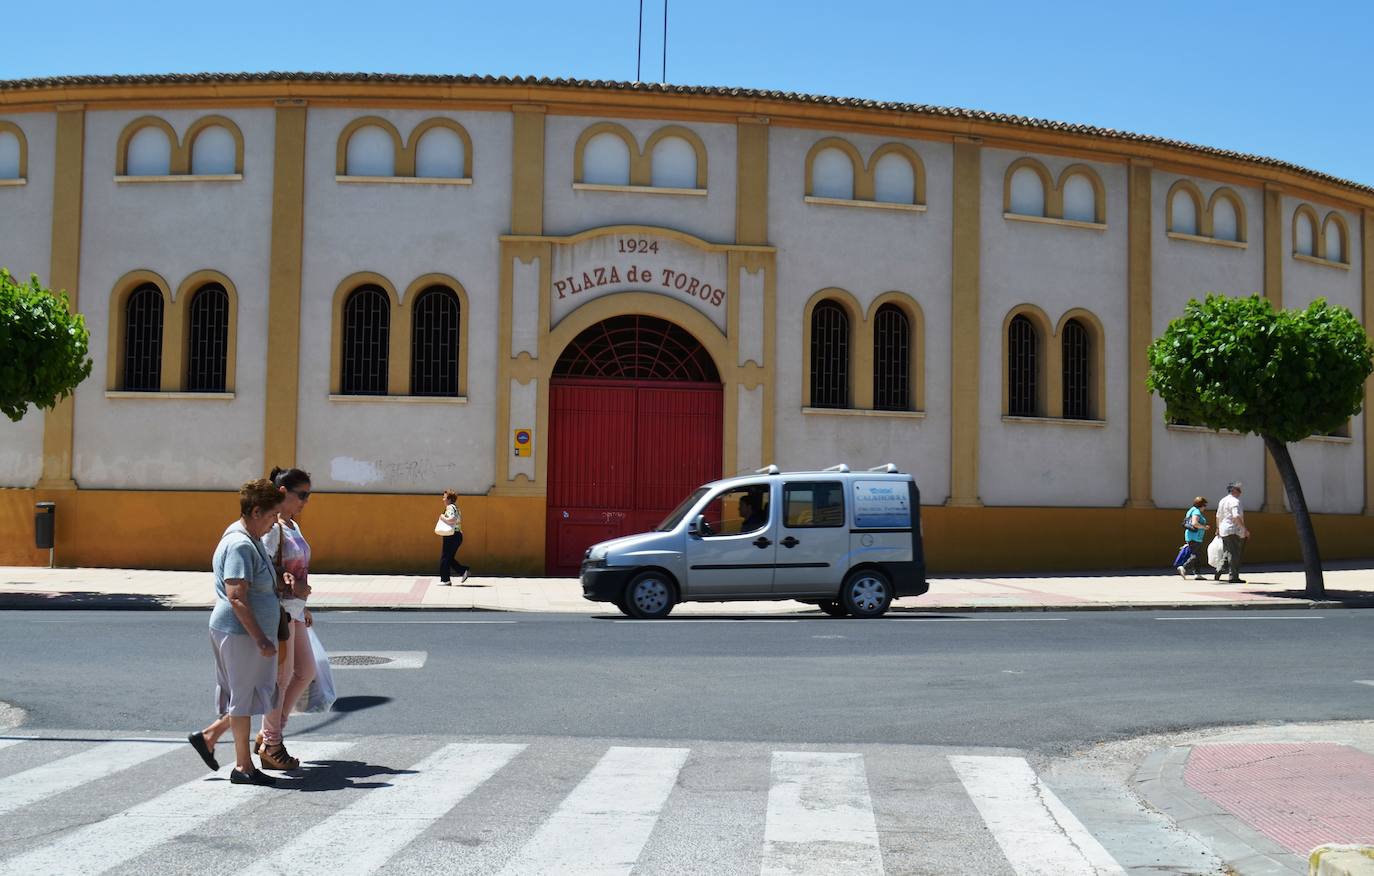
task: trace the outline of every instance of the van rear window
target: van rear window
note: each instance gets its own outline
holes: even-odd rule
[[[911,528],[910,493],[907,482],[894,480],[874,481],[855,480],[853,484],[855,528]]]
[[[785,527],[793,528],[839,527],[845,525],[844,500],[842,484],[838,482],[792,482],[784,485]]]

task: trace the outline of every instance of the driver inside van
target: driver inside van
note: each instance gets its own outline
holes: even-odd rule
[[[768,521],[767,510],[762,506],[761,497],[756,493],[745,493],[740,498],[738,504],[739,515],[742,520],[739,533],[747,533],[764,527]]]

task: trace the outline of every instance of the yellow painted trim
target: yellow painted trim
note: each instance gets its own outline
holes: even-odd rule
[[[663,126],[651,133],[644,144],[642,155],[648,164],[650,173],[650,184],[652,188],[652,166],[654,149],[661,141],[670,137],[681,138],[691,146],[696,156],[696,189],[705,191],[708,184],[708,154],[705,144],[696,132],[684,126],[675,124]]]
[[[1178,179],[1171,186],[1166,194],[1165,205],[1165,230],[1171,236],[1178,234],[1180,239],[1208,238],[1205,232],[1208,212],[1201,191],[1195,183],[1187,179]],[[1180,191],[1185,193],[1193,200],[1195,212],[1196,233],[1176,231],[1173,213],[1175,195]]]
[[[735,240],[737,244],[767,244],[769,221],[768,182],[769,158],[769,126],[766,119],[742,117],[737,120],[737,158]]]
[[[1350,262],[1349,248],[1349,228],[1342,214],[1334,210],[1327,213],[1321,224],[1320,245],[1319,256],[1329,264],[1338,264],[1348,267]],[[1337,258],[1332,258],[1327,249],[1326,233],[1328,224],[1334,223],[1338,227],[1341,250]]]
[[[469,181],[473,178],[473,167],[474,159],[472,139],[464,126],[452,119],[445,117],[432,117],[421,122],[413,129],[404,148],[405,160],[396,167],[398,176],[416,178],[416,164],[420,140],[425,133],[436,128],[444,128],[456,133],[464,145],[464,161],[461,179]],[[402,172],[402,168],[406,168],[409,172]]]
[[[27,179],[23,177],[13,178],[0,179],[0,187],[18,187],[27,185]]]
[[[815,142],[805,155],[803,200],[807,203],[832,205],[873,207],[883,209],[909,210],[919,212],[925,209],[926,178],[924,164],[918,153],[908,145],[896,142],[885,143],[876,147],[866,162],[860,151],[853,143],[839,136],[827,136]],[[837,149],[849,157],[853,173],[853,198],[834,198],[815,195],[814,186],[814,161],[820,153],[831,148]],[[913,189],[910,202],[876,201],[876,168],[878,161],[889,155],[897,155],[905,159],[911,167],[913,175]]]
[[[910,357],[908,378],[911,389],[912,410],[904,413],[925,412],[925,364],[926,346],[925,323],[923,311],[918,302],[908,294],[897,291],[889,291],[876,297],[870,304],[861,328],[863,338],[862,342],[870,351],[870,364],[869,379],[870,385],[876,378],[876,357],[873,353],[876,314],[882,306],[890,304],[900,309],[907,316],[911,334],[909,338]],[[873,405],[872,392],[870,389],[869,407]]]
[[[802,398],[804,406],[811,406],[812,391],[811,382],[811,344],[813,316],[816,306],[825,301],[830,301],[843,308],[849,321],[848,332],[849,360],[846,364],[848,381],[847,394],[850,408],[867,409],[872,408],[872,344],[863,345],[865,320],[863,309],[853,294],[839,287],[827,287],[813,293],[806,303],[803,310],[801,357]],[[856,379],[857,374],[870,375],[868,382]]]
[[[946,504],[963,507],[980,506],[978,474],[980,423],[979,419],[981,318],[980,313],[981,203],[981,147],[977,142],[967,139],[956,139],[953,146],[951,285],[951,378],[950,493]]]
[[[224,274],[215,270],[203,269],[192,274],[182,281],[174,297],[176,316],[181,335],[181,350],[176,360],[179,364],[179,386],[186,386],[189,370],[189,347],[191,303],[193,296],[203,287],[210,284],[218,284],[226,291],[228,299],[228,328],[226,353],[225,392],[232,396],[236,387],[236,363],[239,298],[235,284]]]
[[[903,211],[922,213],[927,212],[927,206],[923,204],[876,201],[863,201],[859,200],[831,198],[809,195],[805,195],[803,199],[804,203],[817,205]]]
[[[571,185],[573,190],[584,191],[662,195],[693,196],[705,197],[708,193],[706,188],[690,189],[667,187],[657,187],[649,185],[622,185],[575,182]]]
[[[1346,262],[1331,261],[1326,259],[1294,253],[1292,258],[1298,261],[1323,267],[1337,269],[1347,271],[1351,270],[1351,265]]]
[[[1221,243],[1244,243],[1248,240],[1247,225],[1247,217],[1244,204],[1239,195],[1231,188],[1223,186],[1214,190],[1208,201],[1206,214],[1207,226],[1206,235]],[[1227,200],[1231,203],[1237,217],[1237,238],[1234,242],[1215,237],[1215,208],[1219,200]]]
[[[335,403],[364,404],[379,403],[424,404],[435,404],[464,405],[468,404],[468,398],[464,396],[431,396],[397,395],[378,396],[372,395],[345,395],[332,393],[327,396],[328,401]]]
[[[827,149],[837,149],[849,157],[853,176],[853,192],[855,200],[872,200],[870,185],[867,198],[863,197],[863,183],[865,163],[860,152],[853,144],[841,137],[829,136],[816,141],[806,153],[804,167],[804,196],[815,196],[814,183],[814,163],[817,156]]]
[[[1276,310],[1283,308],[1282,192],[1273,186],[1266,186],[1263,191],[1263,277],[1265,297]],[[1266,447],[1264,455],[1264,491],[1261,511],[1282,514],[1285,510],[1285,492],[1282,480],[1276,464]],[[1209,202],[1209,215],[1212,206]]]
[[[200,175],[181,174],[177,175],[145,176],[114,176],[113,181],[117,184],[150,184],[173,183],[239,182],[243,179],[243,174],[206,174]]]
[[[1003,218],[1007,220],[1045,224],[1089,230],[1102,231],[1107,230],[1108,226],[1103,223],[1089,222],[1042,216],[1038,216],[1007,212],[1003,214]]]
[[[267,319],[267,362],[271,363],[271,379],[266,381],[264,424],[264,472],[274,466],[291,467],[296,463],[298,420],[303,243],[305,155],[307,128],[307,111],[303,101],[285,101],[276,105],[273,169],[273,185]]]
[[[221,115],[208,115],[197,119],[187,128],[179,147],[185,153],[185,173],[194,175],[192,171],[195,139],[206,129],[212,127],[221,127],[227,130],[235,141],[235,158],[234,175],[241,179],[244,172],[245,143],[241,130],[231,119]],[[224,175],[204,175],[222,179]]]
[[[1165,233],[1168,239],[1192,243],[1238,249],[1248,249],[1248,243],[1243,241],[1232,241],[1205,236],[1188,234],[1180,232],[1169,231]]]
[[[801,410],[802,414],[809,416],[854,416],[876,418],[907,419],[924,420],[927,412],[921,410],[909,411],[899,411],[844,408],[818,408],[803,406]]]
[[[611,134],[621,139],[627,145],[629,162],[626,185],[649,186],[651,182],[651,177],[636,140],[632,133],[624,126],[614,122],[603,121],[590,125],[582,131],[575,144],[573,158],[573,183],[585,183],[584,169],[585,165],[585,149],[590,140],[601,134]]]
[[[1360,215],[1360,226],[1362,315],[1367,336],[1374,342],[1374,210],[1365,209]],[[1374,428],[1370,428],[1374,420],[1374,378],[1366,380],[1363,410],[1364,461],[1364,514],[1374,516]]]
[[[365,285],[374,285],[385,291],[390,301],[388,336],[388,375],[387,396],[400,387],[409,385],[409,362],[407,356],[403,362],[398,362],[397,350],[398,346],[397,333],[398,326],[402,328],[405,335],[404,350],[409,353],[409,322],[401,318],[402,302],[395,287],[386,277],[374,272],[363,271],[353,273],[345,278],[337,285],[332,298],[332,312],[330,388],[330,395],[341,395],[342,358],[342,349],[345,303],[353,292]]]
[[[1128,217],[1128,368],[1127,372],[1128,414],[1127,507],[1135,509],[1153,508],[1152,455],[1153,419],[1151,395],[1146,386],[1148,367],[1148,349],[1153,339],[1152,310],[1152,278],[1153,168],[1148,162],[1132,162],[1127,169]],[[1170,194],[1166,199],[1166,215],[1169,210]]]
[[[545,157],[545,115],[542,106],[512,106],[513,137],[512,142],[511,205],[510,229],[512,234],[543,234],[543,216]],[[498,449],[504,448],[504,438],[498,445]]]
[[[1050,380],[1050,375],[1059,373],[1055,366],[1060,360],[1060,354],[1056,348],[1053,324],[1046,313],[1039,306],[1029,303],[1022,303],[1007,311],[1002,322],[1001,333],[1002,361],[1001,373],[1002,390],[1001,413],[1005,416],[1012,416],[1009,412],[1009,330],[1012,322],[1017,316],[1025,317],[1035,330],[1037,345],[1037,361],[1035,412],[1036,418],[1058,418],[1062,411],[1062,386]]]
[[[468,295],[463,285],[454,277],[441,273],[428,273],[414,280],[401,296],[400,315],[404,321],[404,352],[406,372],[406,379],[400,386],[411,388],[411,363],[413,336],[413,304],[419,294],[429,287],[436,286],[445,288],[456,296],[460,309],[458,329],[458,396],[466,400],[468,393],[469,334],[468,329],[472,316]],[[391,345],[393,353],[401,349],[394,338]]]
[[[124,367],[125,357],[126,307],[130,294],[145,285],[152,285],[158,289],[163,299],[163,316],[161,347],[161,390],[180,391],[180,381],[171,378],[178,369],[176,365],[179,361],[180,345],[174,352],[171,348],[180,338],[180,332],[173,328],[176,322],[171,287],[162,276],[150,270],[138,269],[127,273],[117,280],[111,291],[107,316],[108,331],[106,381],[106,389],[110,391],[124,391],[125,378]]]
[[[1107,219],[1106,186],[1095,168],[1083,163],[1077,163],[1067,166],[1062,170],[1055,186],[1058,211],[1054,217],[1066,222],[1079,222],[1079,220],[1068,220],[1063,217],[1063,193],[1066,182],[1073,176],[1082,176],[1088,180],[1094,191],[1094,219],[1092,223],[1080,223],[1090,225],[1099,225],[1105,228]]]
[[[157,392],[145,391],[105,390],[104,397],[111,400],[147,399],[164,400],[195,400],[218,401],[232,401],[237,395],[233,392],[214,393],[208,392],[161,391]]]
[[[689,233],[673,228],[636,224],[625,224],[596,227],[565,236],[522,235],[516,234],[498,236],[500,241],[511,243],[543,243],[574,244],[599,237],[623,235],[644,234],[674,239],[698,249],[711,252],[750,252],[772,254],[776,252],[775,247],[763,245],[745,245],[712,243]]]
[[[171,124],[158,116],[146,115],[133,120],[124,127],[117,140],[116,164],[115,177],[128,177],[128,146],[135,134],[146,128],[157,128],[167,136],[169,147],[169,175],[185,175],[189,173],[177,133]]]
[[[918,153],[908,145],[894,142],[879,145],[870,156],[864,170],[871,201],[876,204],[885,204],[894,207],[924,207],[926,202],[926,181],[924,164]],[[897,155],[907,160],[913,170],[913,188],[911,202],[889,202],[876,200],[876,168],[879,160],[888,155]]]
[[[406,177],[413,176],[413,161],[408,173],[404,168],[405,157],[408,153],[400,134],[395,125],[385,118],[374,115],[368,115],[351,120],[343,129],[338,138],[336,148],[336,176],[347,176],[347,147],[352,136],[360,129],[370,126],[378,127],[387,133],[392,140],[394,149],[393,160],[393,169],[396,176]]]
[[[1044,196],[1044,218],[1060,218],[1062,212],[1055,209],[1055,196],[1058,190],[1047,167],[1038,159],[1028,156],[1024,156],[1011,161],[1004,174],[1003,193],[1003,215],[1012,214],[1026,216],[1035,214],[1016,214],[1012,207],[1012,178],[1018,170],[1027,169],[1032,171],[1040,178]]]
[[[1105,428],[1107,421],[1099,419],[1080,419],[1057,417],[1031,417],[1003,414],[1001,418],[1004,423],[1021,424],[1036,424],[1094,428]]]
[[[1078,307],[1067,310],[1061,317],[1055,329],[1055,345],[1059,354],[1059,367],[1051,372],[1061,386],[1060,398],[1062,414],[1062,387],[1063,331],[1069,320],[1078,320],[1088,330],[1090,347],[1091,386],[1089,396],[1089,420],[1105,421],[1107,408],[1106,387],[1106,332],[1103,324],[1096,314],[1085,308]]]
[[[28,175],[28,143],[24,133],[17,123],[0,118],[0,133],[8,133],[15,136],[18,143],[19,157],[17,178],[0,180],[0,185],[23,185]]]
[[[467,186],[472,184],[472,178],[415,177],[381,176],[361,176],[335,175],[335,182],[347,184],[411,184],[430,185]]]
[[[54,292],[67,292],[69,310],[76,312],[80,309],[79,289],[84,169],[84,108],[80,106],[59,106],[56,115],[50,261],[48,285]],[[45,490],[75,490],[72,468],[74,429],[74,397],[69,396],[61,400],[44,416],[43,465],[38,487]]]
[[[1291,241],[1292,251],[1295,256],[1304,254],[1300,253],[1297,247],[1299,224],[1304,218],[1310,222],[1312,249],[1311,258],[1321,259],[1325,237],[1318,232],[1321,225],[1317,211],[1310,204],[1300,204],[1294,209],[1291,219]]]

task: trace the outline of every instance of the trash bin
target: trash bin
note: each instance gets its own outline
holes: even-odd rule
[[[35,543],[37,549],[53,549],[55,545],[55,513],[56,505],[52,502],[40,502],[36,504],[35,521]]]

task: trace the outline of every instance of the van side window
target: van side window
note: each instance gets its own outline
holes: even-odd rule
[[[722,493],[709,503],[702,512],[710,529],[709,533],[702,533],[707,537],[742,535],[762,530],[767,527],[769,519],[769,489],[767,484],[755,484],[733,488]]]
[[[784,485],[783,496],[785,515],[785,527],[796,528],[841,527],[845,525],[844,492],[842,484],[838,482],[795,482]]]

